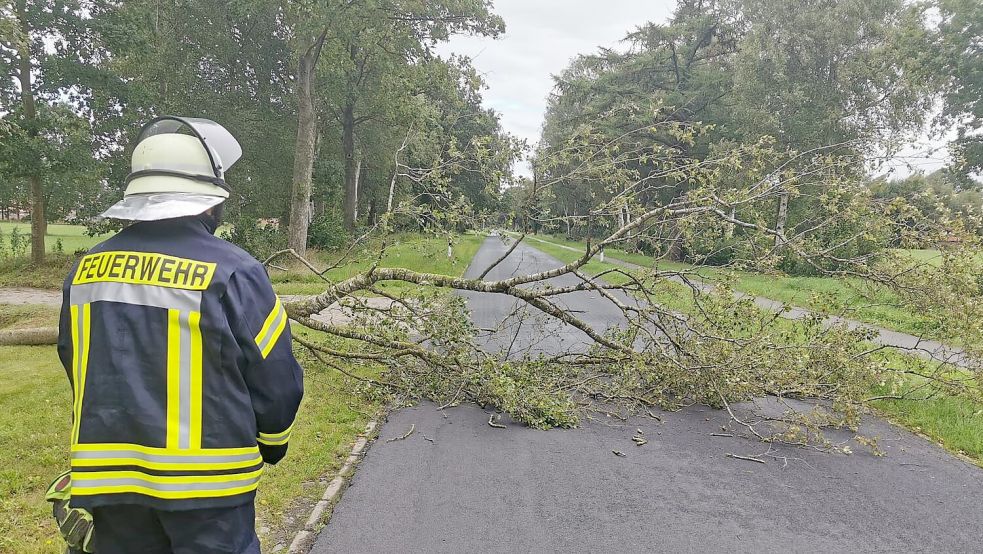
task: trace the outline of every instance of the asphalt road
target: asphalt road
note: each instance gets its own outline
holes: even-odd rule
[[[507,430],[488,427],[488,413],[473,405],[438,411],[431,404],[391,413],[312,552],[734,552],[980,552],[983,548],[983,472],[926,441],[879,420],[869,421],[864,432],[879,436],[887,456],[878,458],[857,447],[853,455],[831,455],[793,449],[768,450],[765,445],[737,437],[712,437],[729,423],[726,413],[699,407],[663,415],[662,423],[646,417],[625,423],[615,420],[592,421],[575,430],[536,431],[507,421]],[[585,342],[580,331],[552,322],[503,329],[488,345],[513,352],[581,348]],[[514,309],[510,299],[494,295],[470,295],[469,304],[479,325],[491,328]],[[620,315],[591,293],[567,295],[565,302],[599,327],[616,324]],[[491,277],[561,265],[533,248],[521,246]],[[469,271],[475,275],[506,250],[499,238],[488,238]],[[762,457],[764,464],[727,457],[727,453]],[[637,447],[630,439],[640,429],[649,442]],[[416,431],[404,440],[385,441],[404,434],[414,423]]]

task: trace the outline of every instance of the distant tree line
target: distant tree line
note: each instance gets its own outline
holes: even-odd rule
[[[789,236],[805,235],[847,257],[902,243],[896,232],[856,237],[860,223],[828,225],[832,211],[848,210],[864,197],[883,203],[898,195],[922,198],[914,204],[944,223],[979,230],[979,172],[983,165],[980,129],[983,121],[983,52],[978,44],[983,32],[983,5],[973,0],[910,1],[902,0],[681,0],[667,24],[645,24],[626,36],[621,47],[578,57],[557,78],[537,156],[536,177],[507,193],[514,217],[535,214],[516,225],[532,230],[547,229],[579,238],[604,236],[654,206],[672,206],[706,185],[663,167],[658,156],[642,154],[618,167],[632,178],[611,171],[585,175],[574,170],[576,148],[588,137],[604,140],[611,151],[636,151],[642,142],[700,160],[716,159],[741,146],[759,144],[775,151],[774,157],[720,170],[712,177],[721,204],[736,218],[771,226]],[[721,264],[737,262],[774,245],[747,240],[754,233],[703,221],[671,221],[671,228],[651,229],[632,240],[635,247],[674,259]],[[931,178],[918,175],[900,182],[869,181],[916,134],[927,127],[958,130],[952,165]],[[749,206],[737,199],[762,185],[777,190],[768,204]],[[841,191],[839,204],[831,203],[827,184],[842,177],[870,185]],[[672,124],[638,135],[653,117]]]
[[[502,130],[496,114],[481,105],[482,79],[466,57],[437,55],[435,46],[456,34],[499,35],[505,26],[486,0],[328,0],[317,2],[238,0],[132,0],[7,0],[0,2],[0,71],[9,76],[0,83],[0,199],[11,205],[30,204],[35,221],[35,250],[43,251],[44,222],[69,215],[85,221],[119,197],[130,159],[126,146],[142,122],[161,113],[205,117],[221,122],[239,139],[246,154],[227,176],[236,189],[228,210],[236,220],[277,219],[297,250],[303,251],[308,242],[335,241],[360,226],[373,224],[400,202],[465,202],[478,212],[496,209],[501,188],[511,179],[511,166],[520,146]],[[418,190],[410,170],[443,169],[442,190]]]

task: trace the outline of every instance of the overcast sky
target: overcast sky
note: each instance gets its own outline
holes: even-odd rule
[[[552,76],[561,72],[576,55],[596,52],[599,47],[615,47],[626,34],[648,21],[666,22],[675,7],[675,0],[495,0],[494,11],[505,19],[506,34],[498,39],[456,37],[439,49],[444,53],[454,52],[472,58],[476,67],[482,74],[488,86],[484,93],[485,105],[499,112],[505,130],[534,144],[538,141],[548,95],[554,86]],[[947,160],[944,150],[937,151],[941,141],[920,138],[901,155],[905,157],[894,164],[897,176],[909,174],[908,164],[926,171],[937,169]],[[528,175],[528,169],[523,163],[518,170]],[[925,150],[936,150],[929,155]]]
[[[576,55],[595,52],[600,46],[614,47],[628,32],[648,21],[666,22],[675,6],[675,0],[495,0],[494,11],[505,19],[506,34],[498,39],[455,37],[450,44],[442,47],[441,52],[455,52],[472,58],[476,67],[482,74],[488,86],[484,94],[485,104],[500,113],[503,126],[509,132],[534,144],[538,141],[548,95],[553,87],[552,76],[561,72]]]

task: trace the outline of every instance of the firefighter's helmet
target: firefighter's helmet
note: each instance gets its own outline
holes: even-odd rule
[[[225,180],[225,172],[240,158],[242,151],[237,141],[224,127],[208,119],[165,116],[154,119],[142,128],[135,141],[131,161],[131,172],[126,179],[124,198],[101,215],[107,218],[140,221],[160,220],[201,214],[229,198],[230,189]]]

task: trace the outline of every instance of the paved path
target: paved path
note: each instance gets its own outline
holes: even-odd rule
[[[628,422],[593,421],[576,430],[537,431],[508,422],[507,430],[487,426],[488,412],[469,405],[443,411],[427,404],[392,413],[314,547],[314,553],[427,552],[847,552],[979,552],[983,543],[983,471],[945,453],[935,445],[878,420],[868,421],[865,432],[880,436],[887,456],[879,459],[857,447],[853,456],[831,455],[781,448],[763,464],[728,458],[725,454],[760,455],[768,448],[746,439],[709,436],[728,424],[727,414],[699,407],[664,415],[662,424],[646,417]],[[528,350],[578,347],[585,342],[580,331],[546,321],[537,329],[527,328],[507,338],[489,338],[488,346]],[[496,294],[468,295],[474,318],[482,327],[493,327],[512,310],[513,300]],[[499,279],[514,272],[560,266],[559,262],[528,246],[521,246],[490,277]],[[568,294],[563,301],[598,326],[616,323],[617,319],[593,293]],[[469,272],[476,275],[506,250],[500,239],[490,237],[478,253]],[[629,438],[640,428],[650,442],[638,448]],[[416,431],[406,439],[389,443],[384,440],[402,435],[415,423]]]
[[[62,299],[61,291],[54,290],[18,287],[0,287],[0,305],[6,304],[9,305],[41,305],[60,306]]]
[[[967,365],[972,362],[967,359],[962,349],[931,340],[873,325],[856,320],[830,315],[826,320],[827,324],[845,324],[851,329],[864,328],[874,330],[877,334],[873,341],[878,344],[909,350],[926,359],[950,362],[959,365]],[[792,307],[786,311],[783,302],[760,296],[753,296],[754,302],[760,308],[781,314],[786,319],[803,319],[811,314],[808,310],[798,307]],[[612,264],[641,271],[648,268],[607,255],[605,261]],[[526,240],[538,241],[581,254],[583,250],[534,237],[526,237]],[[689,277],[689,284],[700,290],[709,291],[714,286]],[[683,283],[681,278],[673,276],[672,280]],[[740,297],[749,297],[744,293],[736,293]]]

